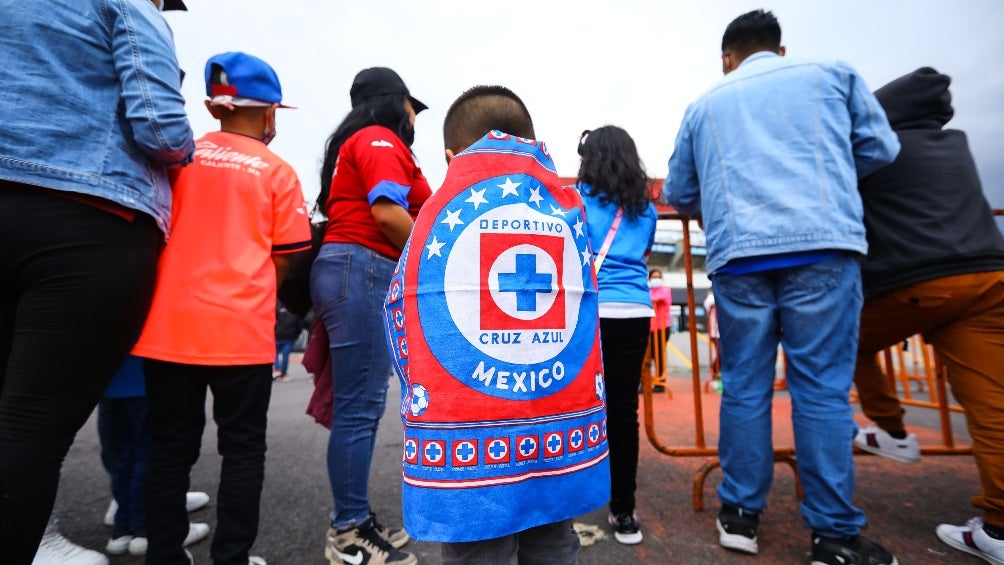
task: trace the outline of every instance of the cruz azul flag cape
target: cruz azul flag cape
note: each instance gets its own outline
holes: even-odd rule
[[[562,188],[544,144],[494,131],[451,161],[443,186],[425,203],[392,280],[385,308],[389,344],[402,385],[401,415],[404,422],[403,478],[404,523],[409,534],[420,540],[458,542],[490,539],[584,514],[605,504],[610,496],[604,384],[601,362],[596,287],[581,201],[575,189]]]

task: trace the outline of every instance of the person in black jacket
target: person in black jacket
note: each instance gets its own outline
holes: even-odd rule
[[[960,526],[941,524],[936,533],[948,545],[995,563],[1004,562],[1004,332],[1004,242],[983,192],[964,132],[942,128],[953,117],[948,77],[926,66],[897,79],[875,92],[901,142],[902,149],[894,164],[860,180],[869,250],[862,266],[864,298],[855,381],[863,411],[877,425],[861,429],[853,442],[861,449],[906,462],[920,460],[916,437],[905,432],[902,405],[879,367],[876,353],[920,332],[946,367],[953,394],[965,409],[983,492],[971,500],[985,515]]]

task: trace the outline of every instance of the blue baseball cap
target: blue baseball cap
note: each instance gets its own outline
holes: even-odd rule
[[[225,52],[212,57],[206,62],[205,71],[206,93],[211,100],[226,98],[225,101],[236,106],[259,106],[276,104],[287,109],[292,107],[281,103],[282,97],[281,86],[277,75],[270,65],[261,59],[242,52]]]

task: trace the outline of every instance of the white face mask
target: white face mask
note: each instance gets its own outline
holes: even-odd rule
[[[648,281],[650,288],[659,288],[664,286],[664,281],[661,279],[651,279]]]

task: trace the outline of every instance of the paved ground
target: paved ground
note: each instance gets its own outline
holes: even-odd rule
[[[714,490],[720,480],[720,471],[712,471],[704,488],[705,511],[692,510],[693,477],[707,458],[674,458],[659,453],[643,438],[639,475],[638,510],[646,540],[640,546],[626,547],[613,542],[602,508],[577,520],[600,526],[608,537],[581,551],[579,560],[583,565],[614,564],[619,565],[676,563],[689,564],[808,563],[809,534],[801,526],[791,469],[778,465],[768,508],[761,520],[760,556],[753,557],[726,552],[718,546],[714,523],[717,506]],[[295,365],[292,382],[275,385],[270,413],[269,448],[260,532],[254,552],[267,558],[270,565],[324,564],[323,539],[331,503],[325,464],[327,432],[303,413],[313,385],[301,366]],[[971,456],[926,457],[920,464],[906,465],[871,456],[858,457],[856,503],[865,510],[871,522],[866,534],[883,542],[897,553],[901,564],[936,563],[975,564],[981,561],[946,547],[935,537],[934,528],[941,522],[961,523],[977,513],[967,502],[979,487]],[[57,509],[62,531],[75,542],[101,550],[111,531],[100,523],[109,501],[108,480],[100,465],[94,418],[80,433],[64,465]],[[400,423],[395,414],[397,382],[392,383],[387,413],[382,422],[371,481],[371,502],[385,524],[400,525]],[[654,398],[658,436],[663,445],[694,445],[693,409],[685,367],[675,367],[681,378],[669,379],[674,398],[663,395]],[[215,428],[210,424],[204,437],[202,455],[192,474],[192,489],[215,493],[220,460],[216,452]],[[778,395],[774,434],[778,445],[791,445],[785,396]],[[917,427],[933,420],[920,409],[910,408],[910,419],[923,444],[936,444],[940,437],[932,430]],[[425,565],[440,564],[438,544],[413,542],[406,547]],[[716,394],[705,394],[707,445],[715,445]],[[207,540],[192,547],[197,564],[209,564]],[[215,523],[213,503],[192,515],[193,520]],[[140,565],[141,557],[111,557],[113,565]],[[686,352],[684,340],[677,345]]]

